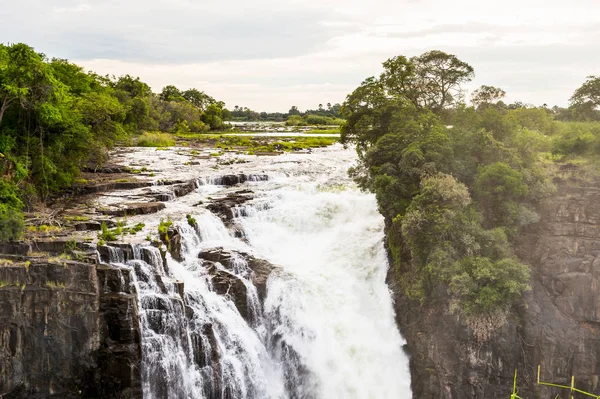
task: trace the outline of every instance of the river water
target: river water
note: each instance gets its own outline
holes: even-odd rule
[[[387,263],[383,242],[383,223],[373,196],[359,191],[347,178],[346,171],[355,159],[352,151],[336,146],[313,154],[272,158],[252,167],[269,175],[269,181],[244,183],[244,188],[253,190],[257,198],[238,208],[236,221],[246,236],[237,239],[218,217],[201,207],[190,207],[190,203],[217,195],[223,188],[205,179],[190,199],[180,199],[167,210],[182,233],[183,261],[177,262],[169,256],[165,266],[155,248],[141,247],[134,251],[139,259],[131,260],[125,265],[134,272],[142,313],[144,398],[216,398],[362,399],[411,398],[408,360],[402,349],[403,341],[395,324],[391,296],[385,282]],[[247,288],[250,321],[245,321],[230,298],[214,292],[210,276],[198,253],[215,247],[247,253],[278,266],[268,279],[266,299],[260,302],[250,277],[252,273],[243,257],[237,259],[234,273]],[[197,221],[197,229],[187,223],[184,213],[191,213]],[[176,281],[183,281],[185,294],[182,299]]]

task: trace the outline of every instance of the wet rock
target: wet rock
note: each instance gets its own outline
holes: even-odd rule
[[[267,290],[267,281],[270,275],[275,271],[279,270],[279,267],[263,259],[256,258],[249,254],[242,252],[225,250],[221,247],[199,252],[198,258],[203,259],[208,266],[214,268],[213,264],[218,262],[227,270],[233,272],[236,266],[234,263],[237,259],[243,259],[247,264],[249,271],[249,279],[256,288],[260,300],[265,301]],[[224,281],[229,281],[233,277],[239,279],[234,273],[229,273],[223,276]],[[209,274],[214,270],[209,269]]]
[[[48,253],[53,255],[57,255],[65,253],[69,253],[76,248],[85,249],[87,248],[87,245],[71,237],[62,237],[57,239],[37,240],[32,242],[31,247],[34,252],[43,252]]]
[[[226,175],[219,177],[214,180],[214,184],[218,185],[231,186],[249,181],[267,181],[269,177],[265,174],[238,174],[236,175]]]
[[[123,263],[126,261],[125,257],[125,253],[122,249],[117,246],[110,245],[98,245],[97,250],[100,255],[100,260],[105,263]]]
[[[75,230],[78,231],[100,231],[101,229],[101,225],[103,225],[99,222],[93,221],[87,221],[89,222],[85,222],[79,223],[74,225]]]
[[[231,298],[239,312],[246,320],[249,316],[247,306],[247,288],[243,281],[239,277],[232,273],[218,268],[213,262],[205,262],[205,267],[211,278],[211,283],[213,290],[221,295],[225,295]]]
[[[207,205],[207,209],[216,214],[227,224],[229,222],[236,216],[235,208],[254,198],[254,194],[249,190],[246,190],[227,194],[227,196],[220,198],[212,199],[210,204]]]
[[[161,241],[167,246],[168,251],[175,260],[179,261],[183,261],[183,257],[181,252],[182,248],[182,240],[180,232],[177,227],[169,227],[166,234],[161,234],[160,237]]]
[[[176,198],[182,197],[194,191],[197,187],[196,181],[191,181],[186,183],[174,185],[168,193],[160,193],[155,195],[154,198],[158,201],[170,201]]]
[[[161,202],[150,202],[146,203],[132,203],[124,204],[121,208],[117,209],[104,210],[102,213],[115,216],[122,217],[126,216],[143,215],[149,214],[156,213],[166,208],[165,204]]]
[[[29,243],[21,242],[0,242],[0,254],[21,255],[27,255],[31,250],[31,246]]]
[[[135,189],[152,186],[154,182],[148,181],[130,181],[126,182],[108,182],[90,185],[77,188],[77,192],[80,194],[88,194],[99,193],[118,190],[128,190]]]

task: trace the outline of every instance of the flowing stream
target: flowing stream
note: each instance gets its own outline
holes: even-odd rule
[[[408,360],[402,349],[403,341],[395,324],[391,296],[385,282],[387,263],[383,242],[383,221],[377,210],[374,197],[356,189],[346,177],[347,159],[329,160],[336,168],[306,171],[280,169],[269,174],[269,182],[245,182],[257,195],[253,200],[236,208],[234,221],[243,231],[243,238],[236,237],[220,218],[203,208],[194,208],[195,228],[188,224],[184,214],[176,222],[182,237],[182,259],[178,262],[168,255],[165,265],[157,248],[137,247],[132,251],[134,259],[124,260],[121,254],[111,254],[111,262],[133,271],[141,312],[144,398],[265,399],[269,398],[312,399],[351,398],[362,399],[411,398]],[[241,284],[238,289],[245,293],[245,319],[231,296],[218,293],[213,278],[215,272],[234,277]],[[266,283],[266,297],[260,298],[260,287],[254,286],[249,258],[262,259],[275,266]],[[217,261],[211,270],[198,254],[215,248],[231,253],[229,266]],[[196,191],[207,196],[222,189],[207,179]]]

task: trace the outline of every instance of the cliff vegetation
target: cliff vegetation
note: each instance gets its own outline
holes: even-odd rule
[[[503,103],[504,89],[484,85],[474,92],[469,106],[464,102],[462,86],[474,77],[473,68],[453,55],[436,50],[415,57],[394,57],[383,63],[383,73],[378,77],[369,77],[348,96],[342,108],[342,114],[348,121],[341,127],[343,143],[355,143],[360,161],[350,172],[361,187],[376,194],[380,211],[386,219],[387,241],[394,268],[394,287],[407,297],[423,304],[445,303],[451,312],[459,316],[483,339],[507,321],[513,306],[530,287],[530,268],[518,260],[513,247],[519,231],[541,219],[536,211],[540,200],[556,191],[550,177],[558,162],[585,163],[593,174],[597,172],[595,161],[600,152],[600,113],[597,109],[600,78],[592,77],[573,95],[569,109],[539,107],[518,103]]]

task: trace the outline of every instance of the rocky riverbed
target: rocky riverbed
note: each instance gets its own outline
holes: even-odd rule
[[[392,305],[385,281],[386,259],[383,247],[382,221],[371,196],[355,190],[345,174],[355,153],[336,145],[325,148],[266,157],[233,152],[211,156],[212,149],[177,147],[165,149],[123,148],[113,152],[110,165],[88,171],[70,197],[58,198],[47,210],[32,215],[27,240],[3,245],[0,272],[0,362],[0,394],[7,398],[86,397],[123,398],[259,398],[328,397],[344,391],[344,397],[410,397],[408,370],[400,335],[394,323]]]

